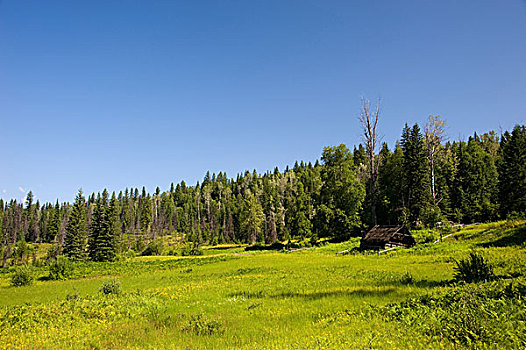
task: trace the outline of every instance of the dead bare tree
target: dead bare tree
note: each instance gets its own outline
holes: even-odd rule
[[[445,136],[445,132],[446,122],[442,119],[440,115],[431,115],[428,117],[428,121],[425,127],[425,136],[424,141],[427,148],[428,154],[428,161],[430,166],[431,176],[431,192],[433,200],[433,204],[436,205],[437,204],[436,199],[435,170],[436,157],[440,150],[443,141]]]
[[[377,224],[376,205],[376,183],[378,171],[378,160],[375,155],[378,141],[377,128],[380,109],[380,99],[377,100],[376,107],[374,111],[371,108],[370,102],[367,98],[362,98],[362,107],[360,117],[359,119],[363,129],[363,138],[365,143],[369,174],[369,186],[371,198],[371,216],[372,222],[375,226]]]

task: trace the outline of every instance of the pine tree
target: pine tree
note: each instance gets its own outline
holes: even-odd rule
[[[457,191],[458,205],[462,214],[463,221],[467,222],[486,221],[495,218],[496,212],[497,186],[498,176],[494,160],[482,147],[478,136],[474,134],[474,137],[470,137],[468,143],[461,142],[458,149],[459,155],[459,161],[457,175]]]
[[[109,220],[110,230],[109,234],[113,242],[113,246],[115,250],[115,254],[119,253],[119,248],[121,241],[121,233],[122,233],[120,217],[121,207],[119,202],[115,195],[115,192],[113,192],[109,205]]]
[[[140,226],[144,233],[150,232],[150,225],[152,221],[151,199],[149,193],[148,195],[144,186],[142,189],[142,194],[140,198]]]
[[[79,261],[85,260],[87,256],[87,228],[86,207],[86,203],[81,189],[80,188],[76,197],[68,223],[66,227],[66,233],[64,243],[63,253],[72,260]]]
[[[108,193],[106,189],[103,192],[102,196],[97,198],[96,204],[93,215],[91,231],[91,236],[92,235],[89,247],[89,255],[92,261],[114,261],[116,257],[116,241],[115,232],[113,231],[111,218],[112,216],[108,202]]]
[[[424,216],[431,206],[432,201],[431,196],[430,172],[423,137],[417,123],[410,129],[406,123],[402,136],[401,145],[403,150],[404,160],[403,164],[404,184],[404,198],[405,206],[408,215],[405,220],[409,223],[414,224],[426,219]]]
[[[60,233],[61,221],[60,212],[60,208],[59,204],[57,200],[54,208],[50,206],[51,216],[48,231],[48,241],[54,241],[56,242]]]
[[[526,126],[522,125],[516,125],[511,134],[507,131],[502,137],[500,150],[501,156],[498,164],[499,176],[499,192],[501,211],[501,215],[505,217],[510,214],[526,216]]]
[[[312,224],[309,218],[310,214],[312,210],[310,206],[308,198],[304,190],[304,185],[300,182],[297,184],[297,188],[293,210],[293,218],[291,230],[295,236],[299,236],[303,240],[306,238],[311,237],[312,233]]]
[[[384,142],[380,155],[381,162],[379,166],[378,183],[378,221],[382,224],[391,224],[400,223],[402,210],[404,206],[402,193],[403,185],[403,159],[403,151],[398,141],[392,153]]]

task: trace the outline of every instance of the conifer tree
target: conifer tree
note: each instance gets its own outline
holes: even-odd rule
[[[505,217],[510,214],[514,214],[522,216],[526,216],[526,126],[522,125],[516,125],[511,134],[507,131],[503,136],[501,142],[501,155],[499,163],[499,193],[502,217]]]
[[[60,233],[61,222],[60,213],[60,207],[57,199],[54,209],[52,206],[50,209],[51,213],[52,212],[49,225],[48,232],[48,241],[55,241],[57,240]]]
[[[116,257],[116,242],[115,235],[112,229],[110,208],[108,204],[108,193],[105,188],[102,195],[97,198],[92,220],[91,235],[92,235],[89,247],[89,255],[91,260],[96,261],[114,261]]]
[[[297,186],[297,189],[295,198],[295,202],[293,210],[293,217],[291,230],[293,234],[299,236],[303,240],[306,238],[311,237],[312,231],[312,224],[309,218],[310,214],[312,210],[309,203],[308,198],[304,190],[303,184],[300,181]]]
[[[150,196],[146,191],[145,186],[142,189],[142,194],[140,198],[140,226],[143,232],[146,233],[150,231],[150,226],[152,219],[151,201]]]
[[[76,197],[68,223],[66,227],[66,233],[64,243],[63,253],[72,260],[79,261],[85,260],[87,256],[87,228],[86,207],[86,203],[81,189],[80,188]]]
[[[470,137],[467,145],[463,142],[460,143],[459,152],[459,162],[457,174],[457,187],[459,203],[458,204],[462,214],[463,221],[467,222],[484,221],[494,218],[496,213],[496,205],[498,176],[495,164],[493,159],[482,147],[478,136],[474,134],[474,137]]]
[[[408,211],[408,216],[403,220],[408,220],[409,223],[414,224],[424,219],[423,214],[429,209],[431,202],[431,191],[428,162],[423,137],[417,123],[410,129],[406,123],[402,136],[401,144],[403,151],[404,160],[403,165],[405,206]]]
[[[122,231],[121,228],[120,215],[121,209],[120,204],[118,200],[115,195],[113,191],[111,199],[109,203],[109,215],[108,213],[109,219],[110,230],[109,234],[113,242],[113,246],[116,254],[119,252],[119,244],[121,241],[121,235]]]
[[[402,192],[403,184],[403,151],[398,141],[392,153],[384,142],[380,155],[381,162],[379,167],[378,184],[378,204],[378,219],[381,224],[391,224],[400,223],[401,215],[403,208]]]

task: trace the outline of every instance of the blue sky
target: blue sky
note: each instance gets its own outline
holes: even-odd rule
[[[266,1],[227,0],[215,1],[12,1],[0,1],[0,132],[3,159],[0,169],[0,198],[22,198],[30,188],[40,201],[72,201],[79,186],[89,193],[106,189],[118,191],[127,187],[168,188],[171,182],[196,183],[207,172],[226,171],[231,178],[249,168],[262,172],[295,164],[295,160],[316,161],[324,146],[345,143],[351,147],[360,142],[360,97],[383,99],[379,130],[390,147],[399,138],[404,122],[424,124],[428,114],[440,114],[449,122],[448,137],[461,140],[475,132],[509,129],[526,120],[526,2],[518,0],[492,1],[351,1],[336,0]]]

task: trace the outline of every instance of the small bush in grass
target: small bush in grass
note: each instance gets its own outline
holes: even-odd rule
[[[81,299],[80,293],[75,289],[74,289],[73,293],[69,294],[66,295],[65,299],[68,301],[77,301]]]
[[[70,277],[73,270],[73,266],[71,262],[66,257],[62,256],[58,256],[56,259],[52,260],[49,266],[49,280],[64,280]]]
[[[121,285],[119,280],[116,279],[112,279],[104,282],[99,290],[102,294],[107,295],[118,295],[122,293]]]
[[[27,265],[23,265],[21,266],[16,268],[14,274],[11,279],[11,285],[17,287],[22,286],[31,285],[34,279],[33,272],[31,268]]]
[[[463,281],[467,283],[483,281],[488,281],[494,278],[493,267],[484,260],[483,256],[476,254],[473,251],[468,259],[462,260],[456,262],[454,279],[459,282]]]
[[[401,278],[400,282],[405,285],[409,285],[414,284],[415,281],[414,278],[411,273],[407,272],[401,277]]]
[[[202,314],[192,315],[191,317],[183,328],[183,331],[193,333],[197,335],[206,335],[221,334],[223,331],[221,322],[217,320],[210,319],[206,316]]]

